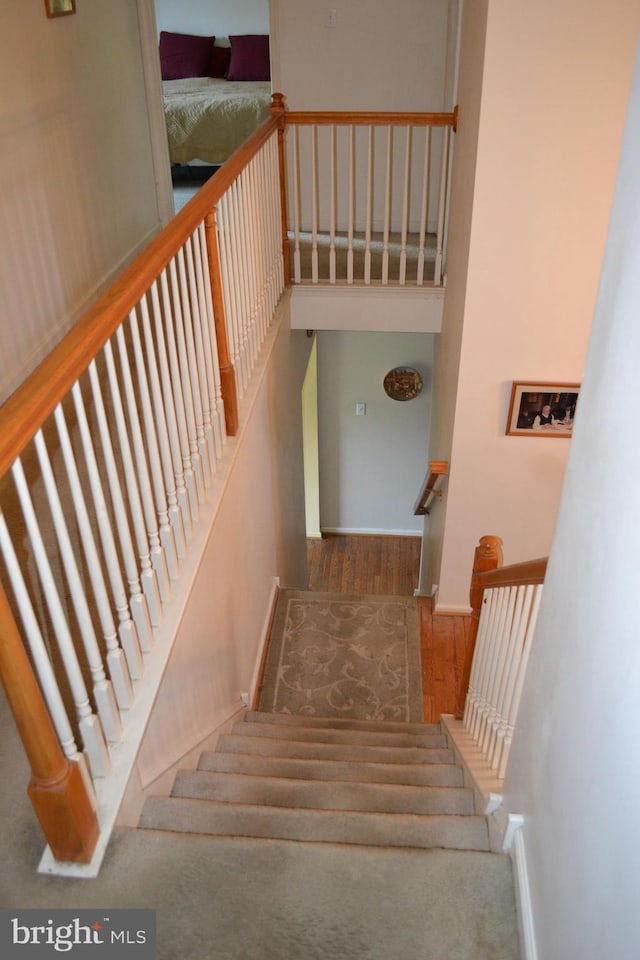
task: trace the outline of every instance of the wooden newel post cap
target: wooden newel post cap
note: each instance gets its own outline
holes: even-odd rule
[[[286,111],[285,97],[284,94],[275,91],[272,95],[272,102],[270,108],[270,112],[272,116],[276,116]]]

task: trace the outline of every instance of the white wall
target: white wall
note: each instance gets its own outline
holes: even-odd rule
[[[640,943],[640,916],[637,893],[640,886],[640,767],[637,761],[640,696],[640,612],[637,601],[640,560],[640,442],[637,420],[637,362],[640,352],[640,61],[636,71],[616,196],[580,404],[581,410],[573,439],[539,621],[505,783],[505,797],[509,810],[524,814],[524,839],[539,960],[605,960],[636,960]]]
[[[433,337],[427,334],[402,334],[327,332],[318,333],[318,371],[320,462],[320,518],[322,531],[336,531],[419,535],[422,526],[421,519],[413,516],[413,508],[426,472],[431,396]],[[383,378],[391,368],[404,365],[414,367],[421,373],[424,383],[423,393],[413,400],[401,402],[390,399],[383,390]],[[355,416],[355,402],[366,402],[366,416]]]
[[[465,55],[460,79],[460,135],[456,144],[456,184],[474,173],[473,150],[478,139],[472,192],[467,180],[466,197],[472,206],[462,209],[455,189],[443,340],[437,370],[430,459],[451,460],[445,518],[433,544],[432,580],[440,584],[439,607],[467,607],[470,565],[477,540],[484,534],[495,534],[504,538],[506,563],[547,554],[570,445],[569,440],[504,437],[512,380],[580,381],[600,270],[633,59],[633,47],[640,22],[640,7],[629,0],[617,0],[606,7],[596,0],[544,0],[533,7],[526,0],[488,0],[486,48],[482,53],[483,31],[476,32],[484,5],[464,4],[463,48]]]
[[[249,691],[260,646],[267,626],[276,577],[282,586],[307,587],[302,449],[301,390],[311,343],[303,333],[289,330],[286,303],[280,308],[283,319],[266,375],[261,383],[239,445],[237,456],[222,496],[204,560],[198,574],[148,726],[136,766],[141,785],[146,786],[209,735],[241,706],[240,693]]]
[[[79,3],[76,15],[51,20],[46,17],[43,2],[0,5],[0,83],[3,93],[0,103],[0,321],[3,339],[0,354],[0,401],[7,397],[93,300],[108,280],[148,239],[159,225],[136,5],[128,0],[113,0],[109,3]]]
[[[191,0],[155,0],[157,27],[161,30],[205,36],[227,37],[231,34],[257,33],[262,34],[269,33],[269,0]]]
[[[273,87],[286,94],[289,107],[296,110],[441,110],[445,94],[445,64],[447,44],[448,0],[397,0],[392,7],[380,0],[343,0],[342,4],[322,6],[311,0],[272,0]],[[329,6],[336,10],[337,20],[335,28],[325,26]]]

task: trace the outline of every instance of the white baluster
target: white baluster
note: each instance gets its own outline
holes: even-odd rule
[[[300,224],[300,212],[301,208],[300,189],[300,159],[299,126],[295,125],[293,129],[293,168],[292,172],[293,184],[293,216],[294,238],[294,282],[301,283]]]
[[[199,504],[195,472],[192,464],[188,425],[175,332],[178,321],[174,315],[173,300],[169,291],[169,281],[166,268],[160,275],[162,300],[165,324],[163,328],[162,317],[158,314],[156,318],[156,333],[159,343],[163,334],[167,352],[166,367],[163,374],[165,384],[171,384],[171,394],[165,391],[165,407],[167,411],[178,497],[184,526],[186,540],[190,539],[192,534],[192,524],[199,518]],[[169,273],[173,287],[173,270],[170,264]],[[180,481],[184,477],[184,486]]]
[[[211,476],[209,469],[207,445],[204,428],[204,414],[201,401],[200,382],[194,339],[194,326],[193,311],[195,307],[191,302],[189,294],[189,281],[186,256],[185,256],[187,244],[178,251],[177,257],[182,305],[182,320],[183,344],[185,352],[185,362],[188,368],[188,379],[197,440],[198,460],[200,466],[201,474],[205,487],[209,487]]]
[[[93,713],[80,666],[46,551],[20,459],[18,458],[12,466],[12,472],[38,571],[40,581],[50,615],[53,628],[73,697],[79,727],[94,777],[104,777],[111,766],[103,731],[98,717]]]
[[[370,284],[371,280],[371,239],[373,215],[374,192],[373,181],[373,172],[375,145],[375,129],[372,124],[368,128],[367,176],[367,190],[365,236],[364,275],[364,280],[365,284]]]
[[[238,394],[240,398],[242,387],[240,381],[239,357],[237,327],[237,316],[238,308],[235,281],[232,265],[230,238],[230,197],[228,191],[220,200],[217,210],[217,226],[220,255],[222,288],[224,303],[229,357],[236,371]]]
[[[167,500],[168,522],[173,532],[172,538],[165,537],[161,529],[161,538],[164,545],[170,579],[176,579],[178,575],[178,558],[184,558],[186,550],[185,526],[181,504],[188,504],[178,437],[176,417],[171,386],[157,285],[155,280],[150,289],[151,307],[156,337],[154,341],[149,311],[144,300],[142,309],[143,329],[146,353],[149,359],[149,370]]]
[[[113,512],[129,588],[130,604],[132,616],[136,624],[137,634],[143,651],[151,651],[153,644],[153,634],[147,601],[141,585],[128,520],[128,515],[120,482],[120,477],[113,449],[111,437],[96,365],[93,361],[89,368],[89,372],[94,406],[97,418],[102,450],[105,462],[107,480],[113,507]],[[111,398],[116,410],[119,403],[119,389],[114,371],[110,370],[110,378],[112,382]],[[113,366],[110,344],[106,343],[104,351],[108,369]],[[131,504],[132,515],[140,517],[140,507],[139,502]],[[125,450],[121,449],[125,471],[130,470],[124,462]],[[136,495],[130,490],[130,497]],[[151,569],[150,560],[147,569]]]
[[[211,414],[212,402],[209,393],[209,383],[202,331],[203,320],[204,294],[202,287],[202,265],[198,255],[194,256],[193,244],[194,240],[193,235],[185,245],[187,277],[192,308],[192,337],[193,363],[197,372],[200,406],[202,413],[204,444],[203,459],[206,465],[205,476],[211,477],[217,470],[213,425]],[[198,275],[197,265],[199,261],[200,270]]]
[[[449,127],[443,127],[443,141],[441,163],[440,194],[439,199],[436,244],[436,254],[434,276],[434,283],[437,287],[442,281],[443,251],[444,221],[446,208],[448,162],[449,134]]]
[[[388,125],[387,132],[387,141],[386,164],[383,239],[382,272],[382,284],[387,286],[389,277],[389,240],[391,217],[392,195],[393,144],[393,127]]]
[[[489,710],[487,714],[485,732],[481,748],[489,759],[495,743],[495,736],[499,723],[498,701],[500,688],[507,658],[509,639],[511,634],[517,595],[517,587],[503,587],[506,600],[505,615],[501,630],[496,642],[494,663],[490,678],[488,693]]]
[[[199,515],[199,504],[204,503],[204,479],[198,443],[188,360],[185,341],[183,315],[176,263],[176,257],[169,263],[169,270],[173,308],[171,329],[171,339],[176,350],[176,361],[178,376],[176,382],[180,384],[180,390],[184,413],[190,465],[193,477],[193,486],[188,488],[191,496],[191,512],[195,521]],[[169,332],[169,324],[166,331]]]
[[[481,696],[481,681],[487,654],[487,636],[493,621],[493,606],[496,598],[495,591],[486,590],[483,596],[482,607],[479,621],[465,710],[464,717],[464,726],[471,731],[476,727]]]
[[[428,214],[431,174],[431,127],[425,127],[425,139],[421,205],[419,236],[419,249],[417,269],[417,285],[424,285],[425,248],[428,220]]]
[[[312,270],[312,283],[318,284],[318,241],[319,207],[318,164],[318,128],[314,124],[311,129],[312,138],[311,151],[311,191],[312,213],[312,246],[311,250]]]
[[[201,312],[202,326],[202,336],[206,361],[207,378],[210,400],[210,414],[213,426],[215,458],[221,458],[226,437],[218,352],[215,330],[210,278],[207,254],[205,228],[203,222],[198,229],[196,236],[196,269],[198,288],[202,294]]]
[[[92,583],[93,594],[107,652],[107,664],[113,684],[118,705],[121,710],[130,708],[133,702],[133,689],[125,655],[118,642],[118,636],[110,605],[107,589],[94,536],[72,445],[62,406],[58,405],[54,414],[68,478],[81,539],[86,560],[87,571]],[[113,739],[108,723],[103,722],[108,739]]]
[[[523,641],[529,614],[530,603],[527,599],[533,595],[533,587],[521,585],[515,588],[517,597],[508,645],[505,652],[504,661],[496,703],[496,722],[488,756],[492,768],[497,769],[502,751],[504,738],[506,731],[509,700],[512,693]]]
[[[349,129],[349,172],[348,195],[348,230],[347,253],[347,284],[353,284],[354,278],[354,238],[356,195],[355,191],[356,159],[355,126],[351,125]]]
[[[411,178],[412,126],[407,126],[406,131],[405,158],[403,196],[401,233],[401,244],[399,270],[399,284],[404,286],[406,282],[407,238],[409,218],[410,188]]]
[[[171,597],[170,579],[177,579],[177,556],[173,532],[169,522],[167,495],[164,479],[165,475],[161,453],[161,443],[164,436],[164,417],[159,394],[159,386],[154,345],[150,333],[147,299],[144,295],[138,305],[143,324],[148,334],[145,338],[146,351],[143,349],[136,312],[132,310],[129,316],[133,351],[135,361],[144,435],[143,441],[140,419],[129,371],[130,367],[123,333],[119,339],[121,355],[126,359],[127,373],[126,377],[128,404],[135,412],[135,418],[130,415],[131,425],[145,516],[153,566],[161,599],[166,603]],[[155,385],[153,404],[149,380]],[[153,494],[150,485],[150,479],[153,486]]]
[[[101,473],[97,462],[83,400],[79,386],[77,382],[72,388],[72,392],[87,468],[97,524],[118,618],[118,633],[126,656],[130,674],[133,679],[139,679],[143,674],[143,663],[136,624],[127,600],[118,554],[108,509],[102,486]]]
[[[49,503],[67,581],[91,676],[93,694],[105,735],[110,742],[118,742],[122,736],[122,726],[111,682],[106,677],[82,580],[80,576],[59,495],[57,485],[42,432],[40,429],[33,438]]]
[[[332,285],[336,283],[336,230],[337,208],[337,170],[336,141],[336,126],[331,124],[330,133],[330,187],[329,208],[330,214],[329,237],[329,281]]]
[[[24,628],[27,641],[46,704],[61,747],[68,760],[79,764],[90,797],[95,809],[95,794],[84,756],[78,750],[67,713],[36,616],[34,612],[28,590],[24,582],[17,557],[9,534],[4,515],[0,512],[0,548],[4,557],[13,592]]]

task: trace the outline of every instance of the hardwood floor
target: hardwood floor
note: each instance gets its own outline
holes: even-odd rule
[[[307,552],[310,589],[324,592],[381,594],[405,596],[413,595],[418,582],[420,555],[420,537],[349,536],[331,535],[319,540],[307,540]],[[470,617],[434,614],[431,598],[419,597],[418,601],[421,635],[422,671],[425,722],[437,722],[441,714],[454,712],[458,679],[461,674],[469,632]]]

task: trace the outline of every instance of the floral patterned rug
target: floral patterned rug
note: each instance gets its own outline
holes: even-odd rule
[[[282,590],[279,595],[269,645],[260,699],[260,711],[372,720],[394,720],[419,722],[423,720],[419,629],[416,600],[406,597],[351,595]]]

